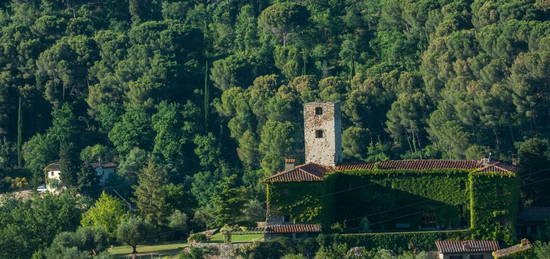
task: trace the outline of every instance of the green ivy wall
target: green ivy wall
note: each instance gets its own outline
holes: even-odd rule
[[[267,200],[271,215],[289,215],[296,223],[322,223],[324,230],[329,230],[331,225],[338,222],[343,225],[347,231],[358,232],[365,230],[361,220],[367,218],[369,223],[368,228],[375,232],[416,231],[430,227],[447,229],[470,228],[472,238],[495,239],[509,243],[513,241],[515,223],[517,211],[519,190],[517,176],[512,173],[483,173],[457,169],[433,170],[364,170],[338,171],[329,173],[324,182],[282,183],[267,184]],[[435,223],[431,225],[426,223],[426,216],[433,217]]]

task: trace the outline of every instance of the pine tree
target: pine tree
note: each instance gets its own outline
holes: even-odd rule
[[[167,174],[163,169],[156,165],[154,161],[150,159],[146,167],[141,170],[138,176],[138,185],[134,187],[137,207],[143,218],[157,227],[162,226],[167,224],[168,210],[167,197],[164,187],[167,182]]]
[[[242,208],[247,200],[246,197],[246,191],[243,186],[237,186],[236,181],[236,175],[231,175],[233,176],[226,177],[221,184],[221,191],[216,194],[212,199],[213,209],[214,218],[211,225],[215,227],[221,227],[227,224],[234,224],[238,223],[240,212],[238,208]]]

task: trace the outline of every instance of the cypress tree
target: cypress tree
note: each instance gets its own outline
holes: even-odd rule
[[[80,170],[80,161],[78,157],[78,153],[75,149],[73,144],[69,143],[63,143],[60,145],[59,158],[60,172],[61,181],[62,185],[68,187],[75,187],[77,184],[77,175]]]
[[[21,95],[19,95],[18,106],[18,113],[17,132],[17,159],[18,167],[22,167],[22,152],[21,154],[22,146],[22,100]]]

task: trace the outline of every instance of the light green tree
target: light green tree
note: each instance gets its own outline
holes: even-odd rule
[[[116,235],[116,231],[118,226],[123,219],[126,213],[126,207],[124,203],[115,197],[111,196],[104,192],[100,196],[93,206],[86,212],[82,216],[81,225],[87,227],[92,227],[101,229],[108,233],[113,239]]]

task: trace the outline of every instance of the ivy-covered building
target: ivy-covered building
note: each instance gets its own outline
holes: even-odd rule
[[[304,108],[305,164],[295,165],[293,159],[286,160],[285,170],[265,179],[267,200],[267,224],[271,226],[289,224],[320,224],[324,232],[382,232],[415,231],[468,230],[472,238],[497,239],[511,242],[517,213],[519,187],[514,166],[488,159],[472,160],[402,160],[349,164],[342,163],[341,130],[340,107],[339,103],[307,103]]]

